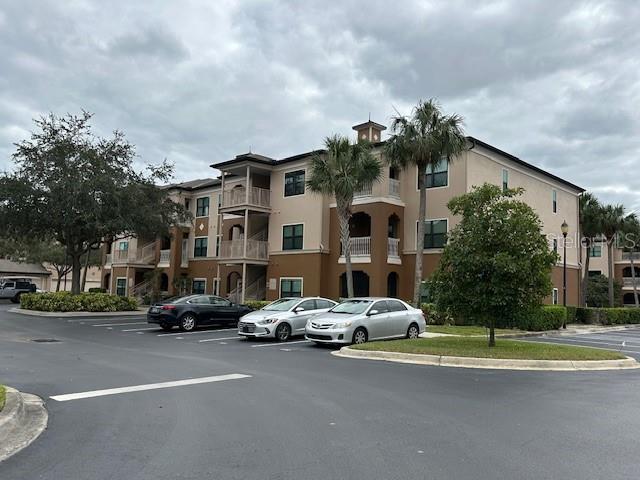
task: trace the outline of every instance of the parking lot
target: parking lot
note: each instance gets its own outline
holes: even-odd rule
[[[518,372],[420,366],[338,358],[330,354],[332,348],[318,347],[298,337],[289,342],[239,339],[235,328],[217,327],[189,332],[165,332],[140,318],[46,318],[21,316],[8,311],[13,305],[0,303],[0,381],[44,398],[51,418],[48,428],[32,446],[0,465],[0,477],[15,480],[74,478],[84,480],[215,479],[388,479],[392,478],[519,479],[559,478],[576,479],[633,478],[640,467],[640,460],[630,452],[640,426],[636,403],[640,395],[640,371],[589,372]],[[611,338],[591,335],[580,340],[617,343],[618,334]],[[626,350],[640,350],[631,339],[637,332],[626,332]],[[573,338],[541,340],[572,342]]]

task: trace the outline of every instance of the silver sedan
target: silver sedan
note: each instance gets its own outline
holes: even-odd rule
[[[238,324],[238,335],[246,337],[260,337],[275,338],[283,342],[296,335],[304,335],[306,322],[315,315],[327,312],[331,308],[338,304],[330,299],[311,297],[303,298],[282,298],[271,303],[259,310],[248,313],[241,318]]]
[[[379,340],[397,338],[417,338],[419,334],[425,331],[426,323],[423,312],[398,299],[390,298],[354,298],[345,301],[334,307],[326,313],[315,316],[307,322],[305,333],[307,339],[317,343],[334,344],[357,344],[364,343],[370,340]]]

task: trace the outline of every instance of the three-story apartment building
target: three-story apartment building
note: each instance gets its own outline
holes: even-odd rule
[[[117,242],[109,247],[111,266],[105,269],[105,284],[114,292],[128,294],[144,287],[144,270],[162,268],[162,286],[168,293],[177,293],[182,289],[230,296],[240,301],[251,299],[274,299],[281,296],[318,295],[334,298],[346,296],[345,267],[341,250],[335,203],[332,198],[312,193],[306,186],[312,157],[324,152],[312,151],[281,159],[275,159],[252,153],[238,155],[234,159],[211,165],[221,172],[221,177],[168,186],[171,197],[186,204],[194,215],[193,224],[175,227],[170,237],[152,242],[130,243],[124,247]],[[355,196],[351,224],[351,244],[355,295],[389,295],[409,300],[412,296],[417,237],[418,207],[417,169],[399,170],[388,167],[383,156],[382,125],[369,121],[353,127],[358,139],[373,142],[373,152],[383,164],[383,179]],[[472,137],[468,137],[468,150],[450,163],[444,162],[427,172],[427,219],[424,255],[424,277],[428,278],[436,266],[446,240],[446,233],[460,221],[450,213],[446,205],[450,199],[486,182],[525,189],[522,198],[537,211],[552,247],[562,256],[560,226],[564,220],[576,231],[578,224],[578,203],[581,188]],[[580,284],[580,248],[567,248],[567,304],[577,304]],[[562,303],[562,258],[553,271],[554,288],[547,301]],[[113,263],[124,258],[128,264]]]

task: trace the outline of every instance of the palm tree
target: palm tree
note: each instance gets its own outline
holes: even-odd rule
[[[596,238],[602,234],[602,206],[594,195],[588,192],[581,195],[579,208],[580,208],[579,216],[582,239],[582,243],[586,249],[585,266],[582,282],[581,295],[581,305],[586,305],[586,294],[589,275],[590,251]]]
[[[350,143],[349,139],[343,136],[335,135],[325,139],[326,154],[314,155],[311,162],[311,173],[307,184],[310,190],[314,192],[335,197],[340,229],[340,236],[342,248],[345,259],[347,290],[347,294],[349,298],[354,296],[351,257],[349,223],[352,214],[351,209],[353,201],[354,193],[364,189],[380,179],[382,170],[380,162],[371,154],[369,142]]]
[[[433,168],[443,159],[449,162],[466,149],[466,141],[463,130],[463,118],[455,114],[444,116],[436,99],[431,99],[425,102],[421,100],[408,118],[400,115],[393,117],[391,127],[392,135],[385,145],[385,152],[388,163],[392,166],[397,168],[406,169],[418,167],[419,204],[418,225],[415,267],[415,279],[413,301],[415,305],[419,306],[423,273],[423,258],[426,211],[426,180],[427,168]]]
[[[640,306],[639,297],[636,281],[636,274],[634,262],[634,256],[638,249],[638,240],[640,237],[640,222],[635,214],[632,213],[623,218],[622,232],[624,236],[622,243],[623,252],[624,251],[629,253],[633,292],[634,296],[634,303],[636,308]]]
[[[622,231],[624,220],[624,207],[621,205],[607,205],[602,208],[602,233],[607,241],[608,265],[608,286],[609,306],[614,308],[614,291],[613,252],[613,246],[617,236]]]

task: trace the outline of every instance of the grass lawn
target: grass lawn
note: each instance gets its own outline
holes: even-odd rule
[[[465,336],[483,336],[488,335],[488,331],[485,327],[477,326],[467,326],[445,325],[427,325],[426,331],[430,333],[438,333]],[[495,329],[495,335],[506,334],[513,334],[524,333],[523,331],[516,329]]]
[[[0,412],[4,408],[6,395],[6,391],[4,386],[2,385],[0,385]]]
[[[501,339],[496,339],[496,347],[488,348],[486,338],[470,337],[437,337],[435,338],[422,338],[411,340],[380,341],[351,346],[355,349],[373,351],[401,352],[405,353],[487,358],[547,360],[609,360],[626,358],[620,352],[583,347],[540,343]]]

